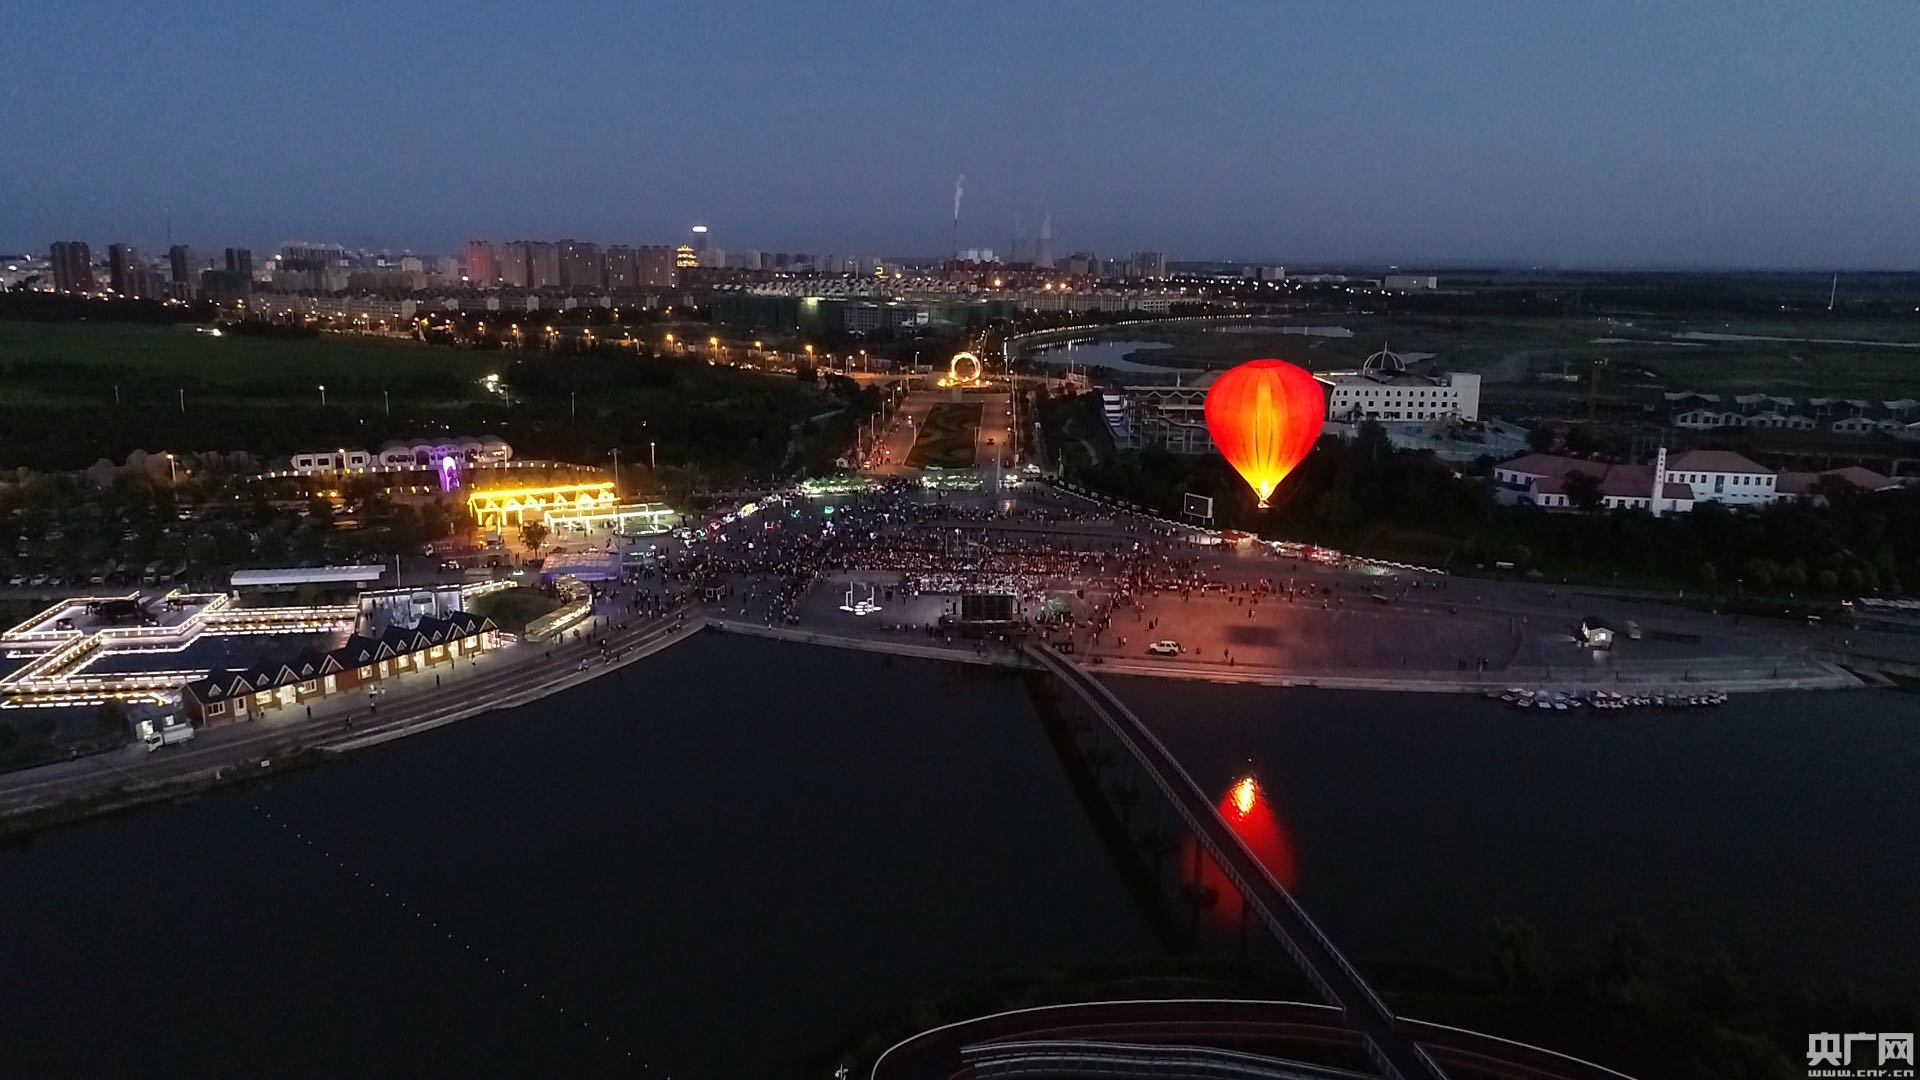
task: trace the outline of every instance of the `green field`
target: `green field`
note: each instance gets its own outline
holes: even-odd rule
[[[977,434],[984,407],[978,402],[942,402],[933,405],[908,457],[908,464],[915,467],[968,468],[974,465]]]
[[[851,436],[850,383],[816,381],[610,348],[570,356],[472,349],[355,335],[269,336],[225,330],[219,337],[192,327],[121,323],[0,320],[0,468],[70,469],[124,459],[132,450],[247,452],[262,462],[303,450],[348,447],[378,448],[386,439],[432,434],[501,434],[521,457],[610,464],[611,449],[619,447],[627,464],[653,460],[694,478],[771,474],[831,462]],[[500,375],[496,390],[482,384],[486,375]]]
[[[524,632],[526,624],[558,608],[561,602],[555,597],[530,588],[517,587],[483,595],[475,599],[470,607],[473,613],[489,618],[502,630],[516,635]]]
[[[1598,359],[1608,361],[1602,391],[1656,399],[1661,391],[1891,397],[1920,395],[1920,347],[1896,347],[1920,342],[1920,319],[1837,320],[1828,324],[1806,319],[1715,321],[1662,318],[1620,319],[1597,316],[1556,318],[1333,314],[1301,318],[1300,325],[1338,327],[1350,336],[1323,336],[1281,332],[1274,326],[1138,328],[1113,331],[1107,336],[1169,343],[1173,349],[1154,351],[1145,362],[1194,370],[1223,368],[1252,358],[1277,357],[1320,371],[1357,368],[1368,355],[1386,347],[1433,371],[1481,372],[1489,387],[1537,387],[1547,394],[1585,395],[1585,384],[1554,383],[1549,377],[1563,373],[1584,376]],[[1745,335],[1799,340],[1684,340],[1678,336],[1692,333]]]
[[[58,323],[0,320],[0,403],[27,405],[113,403],[117,386],[122,404],[179,407],[179,391],[186,390],[189,404],[228,401],[319,403],[319,387],[325,385],[328,403],[382,402],[383,390],[394,405],[473,401],[486,395],[478,380],[504,363],[499,355],[432,346],[417,342],[338,334],[299,338],[273,338],[226,332],[217,337],[191,326],[76,322]]]

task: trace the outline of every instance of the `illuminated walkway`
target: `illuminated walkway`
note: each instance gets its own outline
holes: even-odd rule
[[[88,666],[106,655],[184,653],[204,637],[236,635],[289,635],[351,630],[360,614],[357,604],[253,608],[240,607],[226,594],[177,594],[159,622],[140,625],[81,626],[92,606],[138,603],[138,592],[121,597],[78,597],[59,601],[0,635],[0,646],[9,656],[29,661],[0,679],[0,707],[51,707],[92,704],[110,700],[132,702],[169,700],[185,682],[205,676],[205,668],[167,669],[162,662],[139,671],[88,671]]]

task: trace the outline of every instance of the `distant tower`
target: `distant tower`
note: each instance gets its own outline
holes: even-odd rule
[[[1050,210],[1044,213],[1037,242],[1034,263],[1038,269],[1051,269],[1054,264],[1052,243]]]
[[[1016,264],[1025,261],[1025,245],[1022,233],[1022,223],[1020,215],[1016,213],[1013,219],[1013,227],[1009,262]]]

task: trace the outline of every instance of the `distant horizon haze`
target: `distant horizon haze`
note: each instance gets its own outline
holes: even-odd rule
[[[212,2],[181,9],[116,0],[43,6],[0,0],[0,130],[9,173],[0,207],[0,251],[43,254],[51,241],[129,242],[158,255],[169,237],[211,252],[231,244],[266,252],[304,238],[363,248],[458,254],[470,238],[681,244],[702,223],[719,249],[934,257],[958,245],[1007,255],[1050,217],[1053,253],[1161,251],[1171,260],[1357,266],[1849,271],[1920,270],[1920,63],[1920,4],[1888,2],[1508,5],[1220,3],[1182,9],[1138,3],[733,5],[528,9],[488,0],[457,6],[349,1],[314,9]]]

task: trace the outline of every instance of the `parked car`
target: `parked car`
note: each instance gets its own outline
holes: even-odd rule
[[[1182,651],[1181,645],[1174,639],[1164,639],[1147,645],[1147,650],[1150,654],[1164,656],[1179,655]]]

